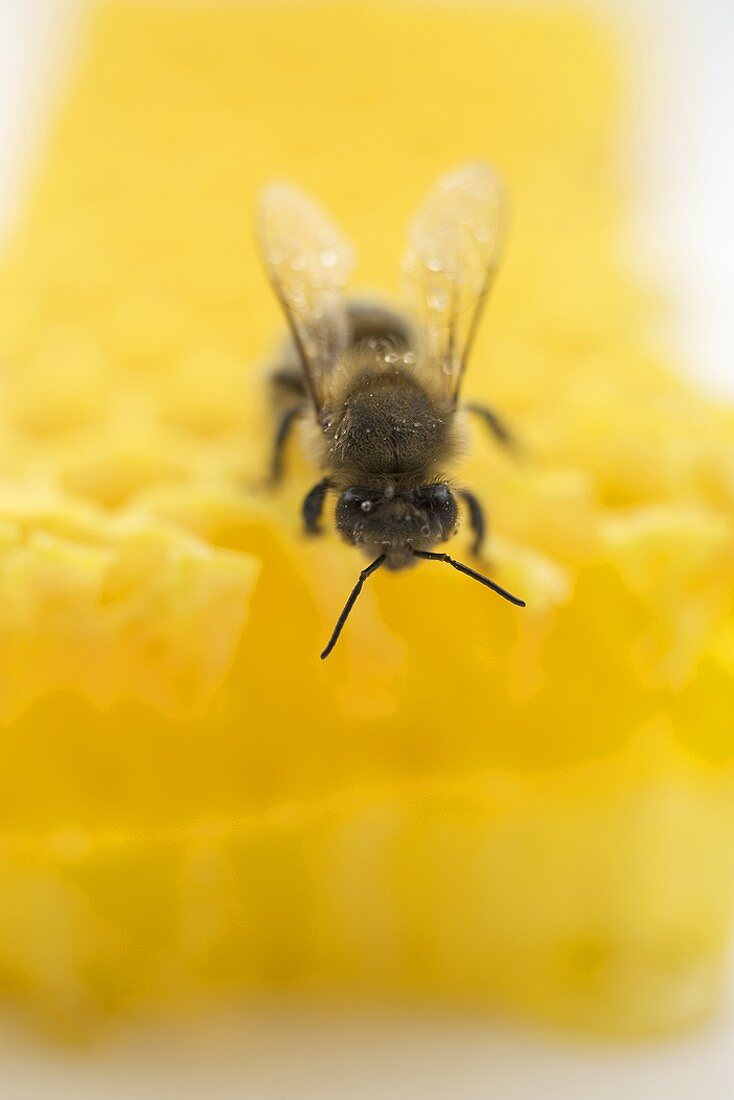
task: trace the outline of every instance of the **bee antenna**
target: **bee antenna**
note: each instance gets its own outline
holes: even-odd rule
[[[364,569],[360,573],[357,581],[353,588],[339,617],[329,640],[326,646],[320,655],[322,660],[326,659],[335,647],[344,626],[355,603],[363,587],[365,580],[381,566],[385,560],[386,555],[382,554]]]
[[[445,562],[460,572],[479,582],[510,602],[521,607],[526,607],[525,601],[517,597],[487,577],[464,564],[452,558],[447,554],[427,551],[413,550],[414,555],[423,559]]]

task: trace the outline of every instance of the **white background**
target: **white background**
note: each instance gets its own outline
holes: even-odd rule
[[[0,1017],[0,1095],[9,1099],[138,1100],[199,1100],[430,1100],[566,1100],[731,1099],[734,1095],[734,1007],[687,1037],[629,1046],[575,1042],[474,1018],[401,1017],[301,1014],[268,1008],[255,1012],[236,1006],[176,1021],[115,1025],[87,1047],[65,1047],[43,1042],[10,1014]],[[585,6],[603,7],[608,17],[626,20],[636,49],[639,111],[628,154],[639,199],[630,242],[674,304],[669,333],[678,361],[714,394],[734,394],[734,0],[586,0]],[[0,0],[0,235],[17,212],[36,148],[42,141],[47,92],[68,42],[65,0]]]

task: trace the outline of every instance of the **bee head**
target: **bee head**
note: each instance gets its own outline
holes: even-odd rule
[[[414,563],[414,551],[428,549],[448,539],[455,532],[458,510],[453,493],[447,484],[439,483],[404,491],[397,491],[391,486],[380,489],[356,486],[348,488],[340,496],[336,510],[336,526],[346,540],[370,553],[385,554],[385,566],[392,569],[399,569]]]

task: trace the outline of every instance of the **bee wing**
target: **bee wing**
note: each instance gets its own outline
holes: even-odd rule
[[[328,377],[348,344],[349,328],[343,292],[353,265],[353,249],[323,211],[309,196],[289,184],[275,183],[265,188],[260,197],[257,221],[257,237],[264,266],[285,315],[303,367],[306,382],[317,413],[324,406]]]
[[[408,231],[408,243],[403,262],[407,293],[421,329],[426,346],[427,360],[440,372],[445,392],[456,400],[468,357],[475,337],[483,306],[495,276],[503,245],[505,221],[503,189],[498,177],[487,164],[473,163],[456,168],[440,177],[417,211]]]

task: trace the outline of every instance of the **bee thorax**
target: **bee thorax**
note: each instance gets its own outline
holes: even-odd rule
[[[333,470],[353,471],[360,477],[395,479],[409,473],[428,472],[431,467],[445,460],[452,448],[453,416],[412,375],[403,370],[366,370],[354,381],[338,403],[327,411],[323,421],[327,444],[327,460]]]

